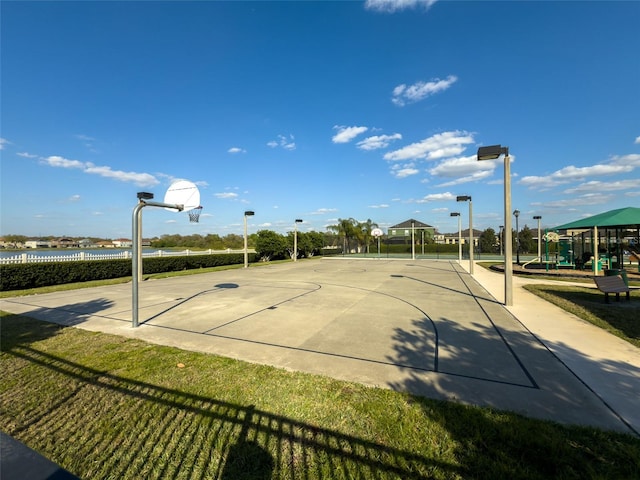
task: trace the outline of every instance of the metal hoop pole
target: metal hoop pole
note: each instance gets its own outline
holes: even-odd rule
[[[138,204],[134,207],[132,218],[132,328],[137,328],[139,324],[138,317],[139,304],[138,300],[139,296],[138,288],[138,284],[142,276],[142,263],[141,246],[142,240],[141,236],[142,224],[142,208],[149,206],[161,207],[175,209],[179,211],[183,210],[185,206],[178,204],[168,204],[157,202],[150,202],[140,199]]]

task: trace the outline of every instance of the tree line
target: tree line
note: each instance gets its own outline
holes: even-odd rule
[[[378,224],[369,219],[361,222],[351,218],[343,219],[339,217],[336,224],[328,226],[326,232],[297,232],[298,256],[315,256],[325,247],[338,247],[344,252],[361,253],[369,253],[371,245],[376,241],[372,234],[373,229],[378,228]],[[232,249],[236,250],[244,247],[244,237],[235,233],[222,236],[215,234],[202,235],[198,234],[187,235],[168,234],[150,239],[152,248],[184,248],[220,250]],[[293,256],[294,232],[288,232],[285,236],[269,230],[262,230],[248,235],[248,246],[262,252],[265,258],[284,258]],[[502,240],[493,228],[486,228],[479,236],[477,250],[482,253],[495,253],[499,251]],[[521,253],[528,253],[537,251],[537,244],[533,230],[526,225],[517,233]],[[24,243],[29,239],[25,235],[4,235],[5,241],[13,243]],[[512,246],[515,253],[517,248],[516,233],[514,229],[512,236]],[[425,244],[434,243],[434,239],[426,236]]]

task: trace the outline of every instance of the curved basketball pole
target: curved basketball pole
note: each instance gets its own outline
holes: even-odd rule
[[[169,204],[165,203],[148,201],[148,195],[153,195],[142,192],[138,194],[139,202],[133,209],[132,222],[132,316],[132,327],[137,328],[139,323],[138,320],[138,285],[142,277],[142,209],[147,206],[158,207],[178,210],[183,211],[185,205],[179,204]]]

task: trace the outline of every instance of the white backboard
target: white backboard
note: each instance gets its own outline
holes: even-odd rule
[[[171,204],[180,204],[184,206],[184,211],[188,211],[200,206],[200,193],[198,188],[194,183],[187,180],[179,180],[172,183],[165,194],[164,203]]]

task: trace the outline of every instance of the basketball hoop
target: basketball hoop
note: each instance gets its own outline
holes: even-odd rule
[[[198,206],[187,212],[188,214],[190,223],[199,223],[199,220],[200,214],[203,208],[202,206]]]

